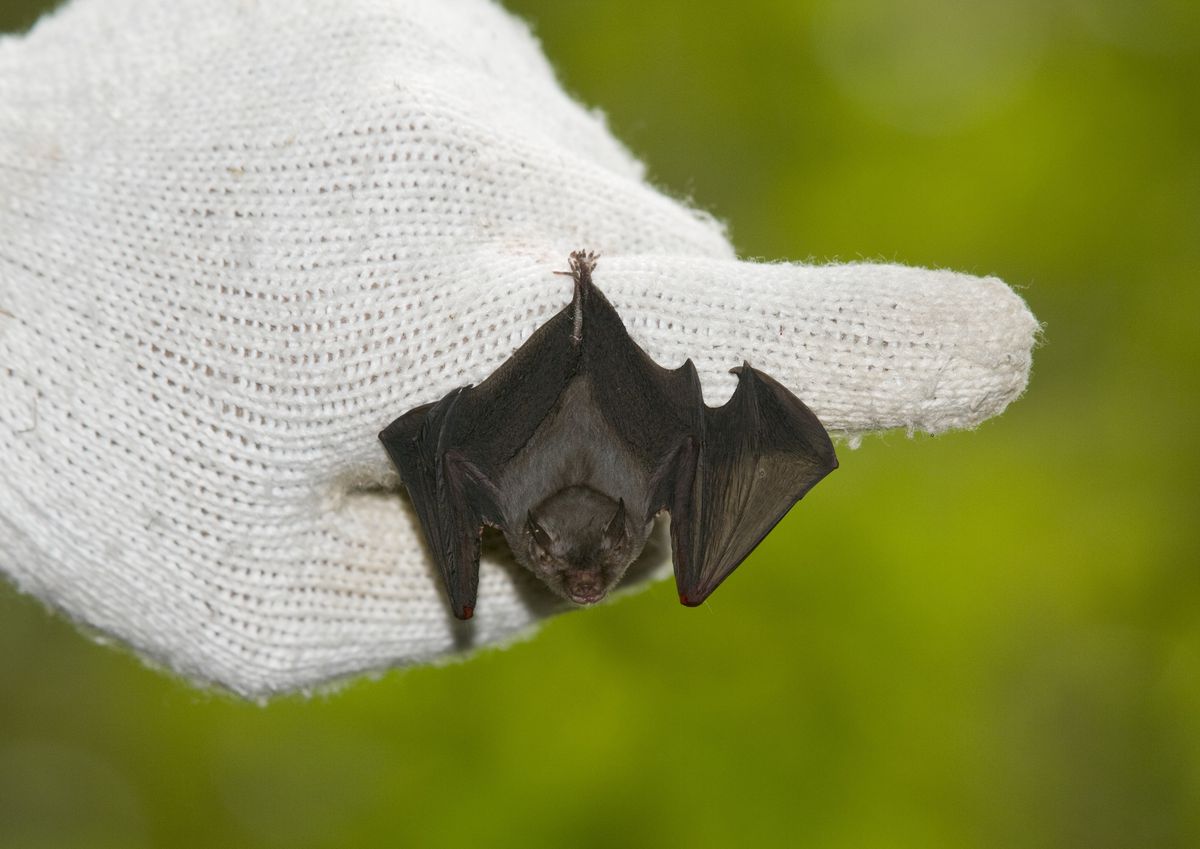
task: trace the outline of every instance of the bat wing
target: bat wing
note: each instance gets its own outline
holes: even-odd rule
[[[838,465],[829,436],[817,418],[800,400],[770,377],[746,364],[734,370],[739,383],[731,399],[722,408],[705,408],[699,434],[687,439],[674,459],[671,472],[664,476],[674,483],[668,494],[675,572],[681,602],[691,607],[700,604],[746,557],[806,492]]]
[[[462,620],[472,617],[476,602],[482,524],[501,524],[503,496],[495,484],[503,469],[527,443],[552,410],[579,366],[579,348],[571,344],[571,317],[567,307],[542,326],[497,371],[479,385],[456,389],[437,402],[413,409],[390,424],[379,436],[407,489],[434,558],[443,577],[453,614]]]

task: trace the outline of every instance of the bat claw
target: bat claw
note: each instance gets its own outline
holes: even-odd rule
[[[571,253],[569,260],[572,275],[578,278],[586,277],[590,277],[590,273],[594,270],[597,264],[599,257],[595,252],[582,250],[578,250]]]
[[[554,275],[571,276],[579,282],[590,282],[590,275],[598,263],[599,255],[593,251],[578,250],[572,252],[569,256],[569,270],[563,271],[553,271]]]

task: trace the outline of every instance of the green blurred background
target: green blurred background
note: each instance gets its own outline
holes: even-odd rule
[[[189,688],[89,639],[0,583],[0,847],[439,846],[1200,847],[1200,569],[1197,426],[1200,241],[1200,6],[1194,3],[1061,0],[996,3],[777,2],[734,7],[722,0],[586,2],[510,0],[508,7],[531,21],[569,91],[606,111],[614,131],[647,161],[655,182],[727,220],[740,253],[772,259],[883,259],[997,275],[1019,288],[1046,327],[1027,397],[975,432],[908,439],[902,433],[867,439],[702,610],[679,608],[670,585],[549,623],[535,639],[452,666],[396,672],[313,700],[281,700],[264,708]],[[0,30],[27,27],[49,3],[0,4]]]

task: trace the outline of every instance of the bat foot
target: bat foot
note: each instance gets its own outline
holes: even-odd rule
[[[578,250],[571,253],[569,260],[572,275],[581,282],[586,278],[590,283],[590,276],[597,264],[599,255],[591,251]]]
[[[573,314],[573,330],[571,338],[573,344],[577,346],[582,342],[583,304],[587,291],[592,286],[591,273],[595,268],[598,261],[598,254],[591,251],[578,250],[571,253],[569,257],[570,271],[554,271],[555,274],[572,277],[574,281]]]
[[[593,251],[578,250],[569,254],[569,271],[553,271],[554,275],[571,276],[578,282],[585,282],[590,283],[590,275],[598,263],[599,255]]]

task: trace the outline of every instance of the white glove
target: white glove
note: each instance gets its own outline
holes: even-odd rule
[[[454,620],[376,433],[400,413],[488,375],[542,322],[570,300],[570,284],[554,274],[577,247],[601,253],[596,279],[650,355],[668,367],[693,356],[711,405],[727,399],[735,383],[726,370],[746,359],[790,387],[833,431],[848,434],[897,427],[934,432],[973,426],[1004,409],[1025,388],[1036,324],[1022,301],[998,280],[888,265],[805,266],[738,262],[718,223],[645,185],[642,167],[608,133],[601,119],[565,97],[527,28],[485,0],[74,1],[23,36],[0,39],[0,567],[18,586],[195,681],[217,683],[247,696],[275,693],[505,639],[557,606],[509,561],[488,552],[482,564],[477,615],[466,624]]]

